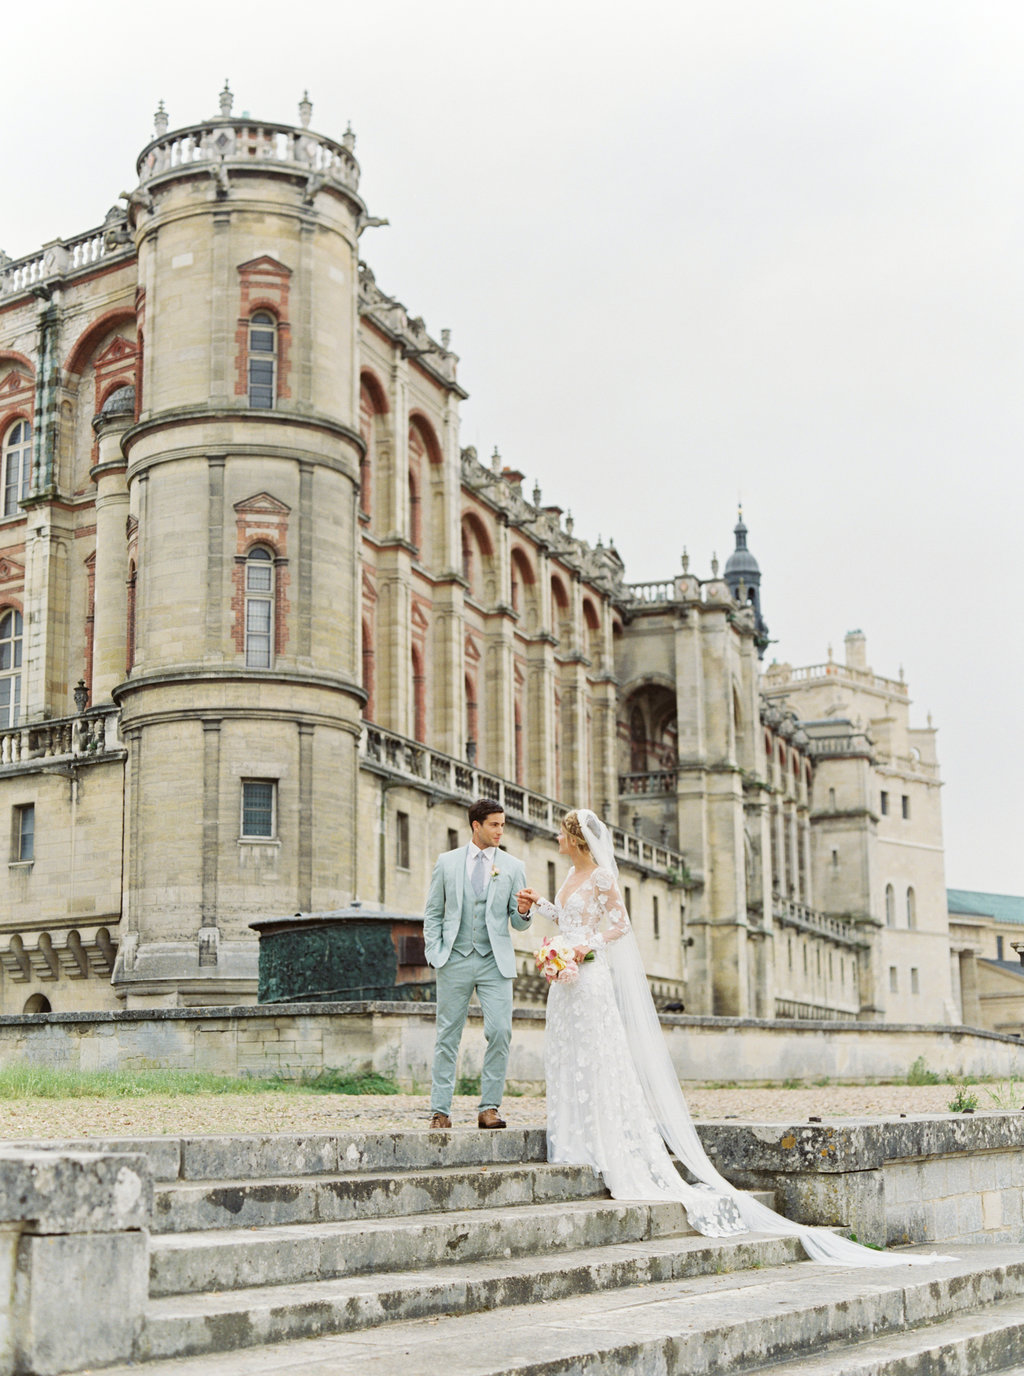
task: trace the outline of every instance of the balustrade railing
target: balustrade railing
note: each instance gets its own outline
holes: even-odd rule
[[[649,604],[671,602],[677,599],[676,585],[674,579],[624,584],[623,589],[628,598],[634,601]]]
[[[219,119],[173,131],[153,140],[138,158],[137,171],[142,184],[166,173],[198,165],[211,165],[223,160],[230,165],[242,161],[285,164],[334,180],[354,190],[358,187],[359,167],[353,154],[347,146],[305,129],[242,119]]]
[[[359,749],[360,757],[368,767],[414,782],[463,802],[482,797],[498,801],[509,818],[553,833],[557,831],[569,806],[482,770],[368,722],[363,722]],[[609,827],[615,851],[620,858],[659,873],[685,874],[684,858],[676,851],[615,827]]]
[[[767,670],[765,677],[765,686],[770,689],[791,682],[805,682],[820,678],[849,681],[873,688],[906,696],[908,692],[908,685],[900,680],[893,680],[866,670],[830,660],[826,663],[795,668],[785,665],[774,665]]]
[[[672,769],[658,770],[632,773],[619,775],[619,796],[634,796],[675,794],[678,770]]]
[[[854,946],[864,945],[863,941],[845,920],[828,915],[791,898],[784,897],[776,891],[772,898],[772,909],[775,920],[818,933],[845,945]]]
[[[13,727],[0,731],[0,766],[16,766],[43,759],[85,759],[106,753],[117,747],[116,726],[119,716],[118,710],[48,720],[44,722]]]
[[[775,1015],[777,1019],[812,1021],[855,1021],[859,1010],[853,1008],[843,1009],[811,1004],[793,1000],[775,999]]]
[[[68,240],[58,241],[21,258],[0,266],[0,297],[16,295],[30,290],[34,286],[55,277],[66,276],[89,268],[100,262],[134,254],[134,243],[130,237],[117,232],[123,221],[118,221],[113,226],[109,224],[89,230]]]

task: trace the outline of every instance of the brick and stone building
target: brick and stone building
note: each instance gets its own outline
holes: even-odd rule
[[[682,570],[658,583],[630,583],[615,547],[579,538],[569,515],[501,461],[459,446],[457,355],[379,285],[361,256],[361,235],[377,223],[362,202],[352,133],[336,140],[313,132],[306,98],[295,126],[235,116],[225,87],[218,116],[173,131],[161,106],[132,190],[96,229],[0,267],[0,816],[9,828],[8,862],[0,871],[0,1011],[251,1002],[257,983],[252,919],[361,903],[416,914],[436,852],[465,839],[465,801],[492,792],[505,804],[509,842],[539,889],[552,889],[561,869],[552,838],[564,807],[591,804],[615,825],[624,887],[657,997],[701,1014],[955,1022],[962,1015],[951,980],[934,732],[909,728],[907,685],[870,674],[855,636],[843,666],[761,668],[767,638],[759,570],[741,518],[724,576]],[[519,996],[541,994],[528,977]]]

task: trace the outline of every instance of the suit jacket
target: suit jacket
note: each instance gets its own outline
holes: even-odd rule
[[[460,927],[465,886],[469,881],[466,869],[466,846],[441,854],[435,865],[424,910],[424,935],[426,959],[432,967],[439,968],[447,962]],[[518,915],[516,893],[527,884],[523,863],[496,849],[493,863],[499,874],[489,878],[486,893],[485,918],[494,958],[501,974],[509,979],[516,976],[516,960],[508,927],[509,921],[518,930],[529,928],[531,917]]]

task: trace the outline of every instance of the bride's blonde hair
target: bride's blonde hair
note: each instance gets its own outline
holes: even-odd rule
[[[590,854],[590,848],[585,836],[576,810],[571,810],[564,817],[562,823],[563,829],[581,851]]]

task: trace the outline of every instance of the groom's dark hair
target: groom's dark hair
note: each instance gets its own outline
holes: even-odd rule
[[[474,822],[482,823],[490,816],[497,813],[504,813],[504,809],[501,803],[493,800],[481,799],[474,802],[468,809],[468,819],[471,826]]]

